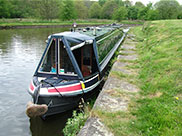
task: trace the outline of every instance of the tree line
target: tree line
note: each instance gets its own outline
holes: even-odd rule
[[[140,2],[136,2],[135,4],[128,0],[124,1],[120,0],[100,0],[96,1],[84,0],[0,0],[0,18],[36,18],[48,20],[57,19],[65,20],[80,19],[88,19],[92,18],[97,19],[112,19],[120,21],[123,20],[149,20],[172,19],[182,19],[182,6],[175,0],[161,0],[155,4],[149,3],[147,6]]]

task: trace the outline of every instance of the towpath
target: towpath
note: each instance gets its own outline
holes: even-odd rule
[[[78,136],[112,136],[120,134],[127,135],[127,132],[125,132],[125,127],[128,127],[124,125],[128,120],[129,122],[132,117],[129,110],[130,106],[132,106],[133,99],[137,98],[138,96],[139,88],[136,86],[137,82],[137,76],[138,70],[137,66],[138,66],[137,62],[138,56],[136,51],[136,47],[137,43],[135,39],[135,36],[129,33],[126,38],[126,39],[119,49],[119,54],[115,63],[114,63],[107,80],[104,85],[104,86],[95,103],[91,113],[91,117],[89,117],[84,126],[79,133]],[[124,131],[122,132],[116,132],[118,131]],[[119,127],[116,125],[120,125]]]

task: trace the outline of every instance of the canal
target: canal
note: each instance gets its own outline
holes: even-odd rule
[[[29,85],[32,76],[36,67],[45,48],[46,44],[45,42],[48,36],[53,33],[57,33],[63,31],[68,30],[68,28],[38,28],[36,29],[18,29],[0,30],[0,135],[3,136],[32,136],[30,135],[37,136],[61,136],[61,129],[63,128],[67,118],[71,116],[71,113],[66,113],[57,115],[52,117],[46,121],[43,121],[39,118],[30,119],[26,116],[25,111],[26,107],[26,103],[31,100],[31,96],[28,94],[27,89]]]

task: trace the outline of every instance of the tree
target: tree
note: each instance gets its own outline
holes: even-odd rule
[[[76,19],[76,13],[74,4],[72,0],[64,0],[63,3],[63,7],[61,11],[61,19],[63,20],[67,20]]]
[[[120,6],[124,6],[124,2],[121,0],[114,0],[117,5]]]
[[[182,19],[182,6],[179,7],[178,18],[177,16],[178,19]]]
[[[9,8],[11,9],[10,12],[10,17],[13,18],[21,18],[30,17],[34,15],[34,8],[33,10],[31,3],[32,5],[32,1],[24,0],[9,0],[10,4]]]
[[[138,13],[139,9],[135,6],[132,6],[128,8],[128,19],[136,20],[138,17]]]
[[[146,7],[142,8],[139,9],[138,15],[138,19],[145,20],[147,19],[147,15],[148,11],[152,8],[152,3],[149,3]]]
[[[145,8],[145,5],[141,2],[136,2],[135,5],[136,8]]]
[[[100,0],[98,1],[100,6],[103,6],[106,2],[108,0]]]
[[[75,7],[77,18],[82,19],[88,18],[88,11],[86,6],[85,5],[83,0],[79,0],[81,1],[75,1]]]
[[[113,18],[114,19],[118,21],[120,21],[124,19],[126,19],[127,14],[127,10],[126,7],[123,6],[119,8],[114,11]]]
[[[101,13],[102,18],[109,19],[113,18],[112,17],[112,15],[115,9],[117,9],[118,6],[117,5],[113,0],[109,1],[107,1],[103,6]]]
[[[100,18],[101,10],[101,6],[97,3],[99,2],[94,2],[96,3],[93,3],[89,10],[89,17],[94,18]]]
[[[42,1],[37,1],[37,8],[38,16],[42,19],[51,20],[58,17],[58,12],[59,10],[58,5],[58,1],[56,0],[40,0]]]
[[[159,14],[157,10],[151,9],[150,10],[149,9],[145,18],[147,20],[158,20],[159,18]]]
[[[163,0],[161,0],[155,4],[155,6],[158,11],[160,19],[176,19],[178,15],[179,11],[179,7],[180,7],[179,3],[175,0],[167,0],[169,1]]]
[[[126,0],[123,2],[125,7],[127,8],[132,6],[131,2],[128,0]]]
[[[0,0],[0,18],[8,18],[10,15],[10,8],[9,10],[10,3],[6,0]]]
[[[84,5],[89,9],[91,6],[95,1],[87,0],[82,0],[84,1]]]

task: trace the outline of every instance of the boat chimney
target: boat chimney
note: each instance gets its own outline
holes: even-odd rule
[[[73,31],[75,32],[77,25],[75,21],[72,25],[73,27]]]
[[[93,35],[96,36],[97,35],[96,32],[96,27],[94,27],[93,31]]]

